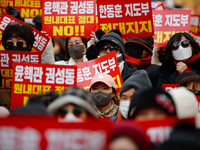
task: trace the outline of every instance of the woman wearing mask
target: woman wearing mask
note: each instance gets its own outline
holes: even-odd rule
[[[187,33],[177,33],[171,37],[166,47],[166,51],[165,54],[166,60],[161,66],[159,70],[160,75],[157,86],[162,89],[162,84],[175,84],[177,79],[178,75],[184,72],[192,71],[200,75],[200,66],[199,68],[200,60],[200,52],[199,54],[200,48],[197,42],[193,39],[191,35]]]
[[[110,75],[102,73],[102,74],[95,75],[91,81],[90,86],[90,91],[92,94],[93,99],[95,102],[96,107],[95,108],[100,118],[111,117],[118,114],[117,98],[116,93],[116,85],[114,80]]]
[[[86,55],[85,54],[87,50],[87,38],[85,37],[69,37],[67,38],[66,39],[66,46],[65,44],[66,50],[66,58],[69,58],[69,60],[65,61],[57,61],[56,64],[69,65],[73,65],[87,61]]]

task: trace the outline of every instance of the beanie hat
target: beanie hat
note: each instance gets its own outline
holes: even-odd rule
[[[152,36],[149,36],[145,37],[134,37],[127,39],[126,43],[125,44],[126,47],[127,43],[137,43],[142,45],[147,48],[150,52],[152,52],[154,41],[153,37]]]
[[[148,88],[148,89],[152,88],[152,85],[147,73],[145,70],[141,69],[142,70],[138,70],[133,73],[123,84],[123,86],[122,86],[120,91],[120,95],[124,92],[132,88],[136,88],[134,89],[137,90],[144,88]]]
[[[130,122],[123,122],[119,124],[115,124],[113,127],[113,133],[112,138],[115,139],[117,137],[124,136],[128,137],[137,144],[137,145],[141,150],[145,142],[145,133],[143,129],[138,125],[136,123]]]
[[[0,106],[0,118],[4,118],[9,116],[10,114],[8,110],[4,107]]]
[[[108,87],[112,87],[112,88],[116,89],[116,85],[114,79],[112,78],[113,77],[108,74],[102,73],[100,74],[98,74],[93,77],[90,84],[90,90],[92,86],[92,85],[98,82],[102,82],[106,84]]]
[[[175,105],[172,98],[167,92],[157,89],[143,89],[136,91],[133,95],[131,101],[128,114],[128,118],[135,118],[136,115],[138,111],[144,108],[150,107],[154,107],[162,109],[165,112],[169,115],[176,115],[176,110]]]
[[[192,76],[200,76],[198,74],[192,71],[188,71],[190,72],[184,72],[178,75],[176,83],[179,84],[186,78]]]
[[[99,29],[95,32],[94,36],[95,42],[98,42],[105,33],[104,34],[104,29]]]
[[[175,150],[179,149],[184,150],[190,150],[188,149],[194,150],[198,150],[200,149],[200,145],[199,140],[200,142],[200,136],[198,131],[195,127],[195,126],[189,123],[183,122],[179,123],[178,124],[172,131],[170,139],[161,145],[159,146],[157,150]]]
[[[103,44],[107,41],[110,42],[114,44],[120,48],[120,52],[122,55],[124,59],[125,57],[125,49],[124,42],[121,36],[118,34],[114,32],[110,32],[107,34],[103,35],[99,42],[98,41],[96,45],[95,46],[95,47],[98,51],[99,53],[99,49],[103,46],[105,45]]]
[[[169,92],[169,93],[173,99],[176,107],[177,116],[180,120],[181,119],[192,117],[196,117],[195,116],[197,113],[198,112],[197,107],[197,100],[195,94],[190,91],[184,87],[177,87],[177,88]]]
[[[94,105],[93,99],[90,93],[80,88],[74,87],[70,87],[63,91],[63,92],[60,97],[56,99],[47,107],[47,111],[52,114],[55,114],[58,109],[68,104],[74,104],[80,107],[82,107],[90,114],[95,117],[97,117],[97,114],[95,110]]]

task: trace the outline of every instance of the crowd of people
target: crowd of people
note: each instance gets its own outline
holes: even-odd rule
[[[169,140],[159,146],[149,148],[152,149],[164,150],[171,149],[190,149],[195,150],[200,149],[199,119],[196,96],[200,96],[200,46],[195,40],[195,36],[190,33],[176,33],[170,39],[166,47],[153,47],[154,43],[153,37],[131,37],[127,39],[123,39],[121,32],[115,28],[106,34],[103,29],[99,29],[91,34],[91,38],[81,37],[51,38],[47,46],[42,55],[42,63],[65,65],[73,65],[84,62],[104,56],[112,52],[116,52],[117,61],[123,82],[120,93],[116,93],[116,84],[113,78],[109,74],[101,73],[93,77],[90,83],[89,91],[76,87],[70,87],[64,90],[61,94],[51,91],[49,93],[30,97],[26,106],[22,106],[10,111],[10,106],[11,90],[0,90],[0,117],[6,117],[17,114],[54,116],[60,122],[85,122],[91,119],[97,120],[101,119],[105,119],[109,122],[114,123],[112,139],[107,148],[111,150],[120,150],[124,149],[131,150],[144,150],[145,134],[142,128],[136,124],[127,124],[126,121],[133,119],[139,121],[162,119],[172,116],[182,119],[193,117],[196,118],[195,124],[181,123],[174,127]],[[20,25],[17,23],[8,24],[3,32],[2,37],[2,44],[5,50],[20,51],[26,52],[31,50],[35,39],[32,28],[27,25]],[[178,84],[177,88],[169,92],[163,91],[162,84]]]

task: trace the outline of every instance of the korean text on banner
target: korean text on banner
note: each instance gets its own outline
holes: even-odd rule
[[[12,86],[11,105],[11,109],[13,109],[17,107],[18,106],[25,105],[29,97],[29,96],[33,95],[44,94],[48,93],[50,90],[54,90],[59,93],[61,93],[65,89],[70,86],[77,86],[76,82],[77,66],[68,66],[58,65],[40,64],[14,63],[13,72]]]
[[[89,90],[89,86],[91,81],[94,76],[100,73],[105,73],[111,75],[115,81],[117,89],[116,92],[119,93],[122,85],[123,84],[119,68],[118,63],[115,52],[113,52],[111,53],[106,55],[89,61],[81,63],[76,65],[78,67],[77,74],[77,85],[78,87],[82,87],[86,90]]]
[[[33,32],[35,37],[35,41],[34,43],[31,51],[34,52],[38,52],[43,53],[43,52],[45,49],[50,39],[50,38],[36,29],[30,26],[33,30]],[[20,24],[24,24],[29,25],[25,23],[5,13],[4,13],[1,18],[0,21],[0,50],[4,50],[3,45],[2,47],[2,42],[1,42],[3,30],[7,27],[6,26],[12,22],[12,23],[16,23],[16,22]]]
[[[48,33],[50,37],[69,37],[73,36],[78,37],[90,37],[91,31],[95,31],[96,23],[95,19],[96,17],[95,10],[96,1],[94,0],[77,0],[75,1],[71,0],[43,0],[43,27]]]
[[[13,150],[17,148],[27,150],[65,150],[103,150],[107,149],[107,146],[109,142],[110,138],[112,124],[104,121],[94,120],[96,121],[90,120],[84,123],[60,123],[56,120],[52,118],[39,116],[41,117],[33,116],[22,116],[16,115],[18,116],[10,116],[9,118],[1,119],[0,130],[0,149],[4,149],[5,147],[10,150]],[[8,136],[2,136],[6,134]]]
[[[7,6],[11,6],[17,9],[20,13],[22,17],[29,18],[33,18],[37,15],[43,16],[42,15],[42,13],[41,0],[0,0],[0,16],[4,13],[6,13]]]
[[[15,62],[36,63],[41,63],[41,53],[35,52],[29,52],[11,51],[0,51],[0,68],[3,79],[2,77],[2,87],[1,85],[0,89],[11,89],[12,85],[13,66],[14,61]]]
[[[164,47],[168,44],[167,43],[171,37],[173,35],[178,32],[189,32],[190,30],[191,14],[191,10],[153,10],[153,14],[154,32],[154,46],[160,47]]]
[[[99,27],[104,29],[107,31],[114,29],[117,29],[121,31],[123,37],[125,38],[132,37],[153,36],[154,33],[153,30],[152,12],[151,5],[151,0],[128,0],[124,1],[116,0],[111,0],[107,1],[103,0],[97,0],[98,19]]]

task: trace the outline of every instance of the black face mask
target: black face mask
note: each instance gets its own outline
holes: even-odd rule
[[[161,63],[164,63],[166,60],[165,55],[159,55],[158,58]]]
[[[143,54],[143,49],[144,51],[145,47],[139,44],[135,43],[127,43],[126,47],[127,51],[127,54],[132,57],[139,59],[141,58]]]
[[[10,48],[5,48],[5,50],[18,51],[28,51],[28,48],[26,47],[20,47],[14,46]]]

